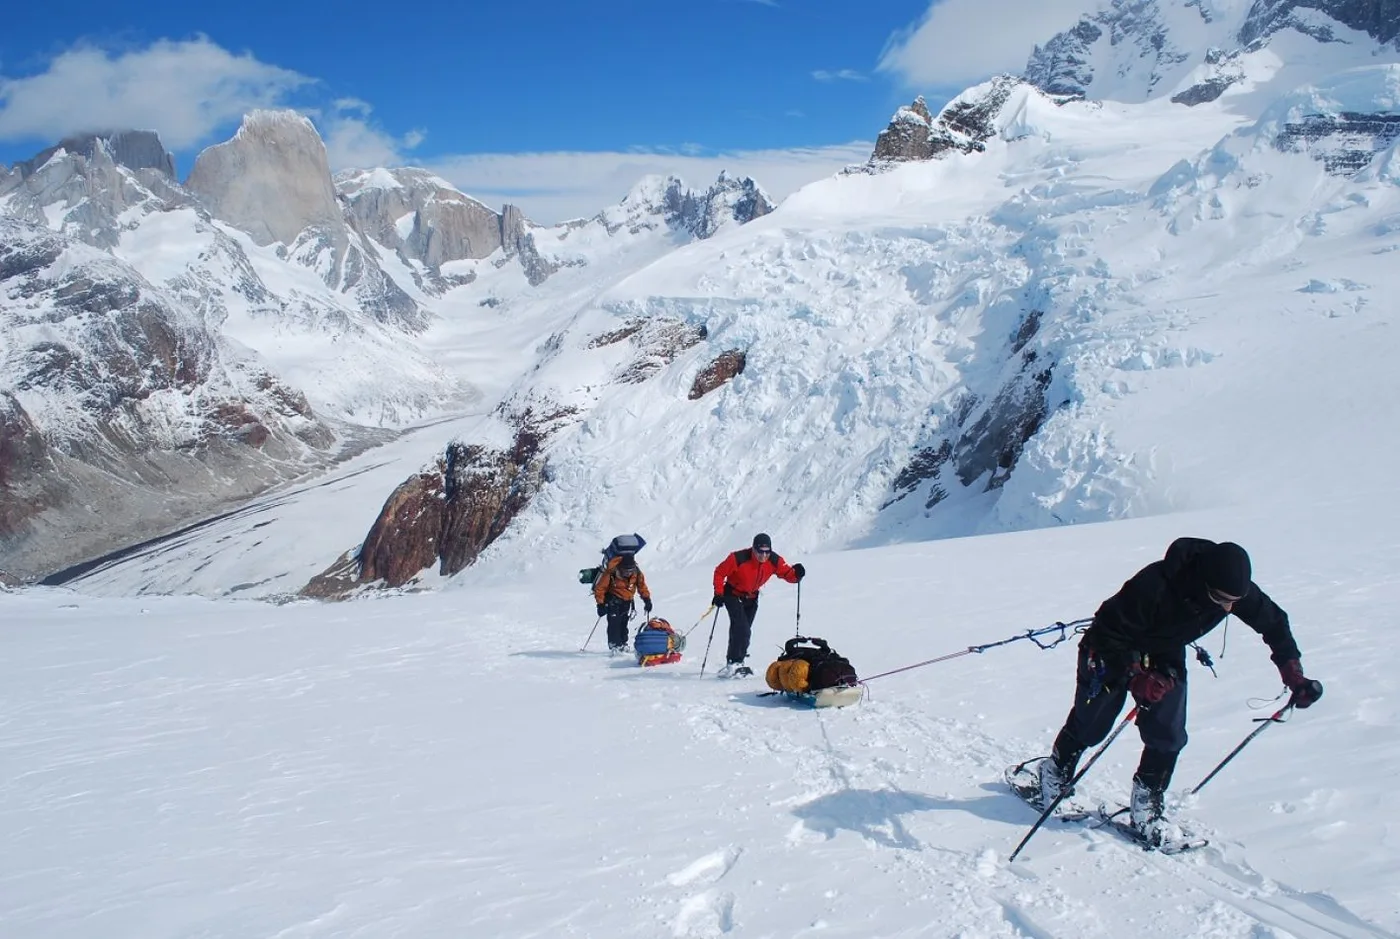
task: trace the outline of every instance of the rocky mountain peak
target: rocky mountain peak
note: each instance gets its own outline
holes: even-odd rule
[[[1306,11],[1316,11],[1344,26],[1364,33],[1383,44],[1400,44],[1400,3],[1395,0],[1255,0],[1238,33],[1239,44],[1247,46],[1282,29],[1290,27],[1325,42],[1336,41],[1333,30]]]
[[[1169,93],[1177,104],[1195,105],[1217,99],[1232,85],[1244,80],[1243,58],[1263,47],[1278,32],[1289,29],[1323,43],[1352,42],[1348,29],[1364,34],[1383,45],[1400,43],[1400,0],[1126,0],[1115,0],[1081,17],[1076,24],[1035,48],[1023,73],[1025,80],[1054,96],[1141,101]]]
[[[70,234],[77,239],[100,248],[113,248],[120,240],[121,226],[117,219],[135,207],[148,212],[191,202],[173,178],[173,160],[155,133],[147,131],[120,131],[71,137],[25,161],[17,163],[13,172],[0,175],[0,196],[8,196],[7,214],[38,225]]]
[[[199,154],[186,184],[217,217],[249,233],[258,244],[291,243],[306,229],[317,226],[333,228],[343,226],[324,143],[310,121],[294,111],[252,110],[231,140],[209,147]]]
[[[997,118],[1013,91],[1023,83],[1010,75],[1000,77],[970,89],[952,101],[934,119],[921,95],[912,104],[898,109],[887,128],[878,136],[871,160],[871,164],[928,160],[950,152],[970,153],[984,150],[986,140],[997,135],[1000,129]]]
[[[485,258],[507,243],[502,215],[457,190],[451,184],[425,169],[413,168],[350,170],[336,175],[334,182],[351,225],[383,246],[397,252],[405,261],[419,261],[436,274],[444,263],[457,260]]]
[[[657,221],[675,230],[685,231],[698,239],[709,238],[729,222],[743,224],[770,213],[776,207],[771,199],[751,177],[734,177],[722,170],[714,184],[703,191],[691,190],[680,177],[651,175],[638,182],[619,205],[599,215],[611,232],[626,227],[633,231],[656,227]]]
[[[16,163],[14,168],[23,177],[27,177],[43,166],[57,153],[79,154],[91,161],[97,158],[99,149],[114,163],[134,171],[149,169],[157,171],[171,180],[175,179],[173,156],[165,149],[157,133],[149,130],[112,130],[76,135],[64,138],[59,143],[44,150],[29,160]]]

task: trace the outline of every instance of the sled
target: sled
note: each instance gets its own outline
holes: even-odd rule
[[[776,691],[760,693],[760,697],[779,695],[793,703],[815,708],[844,707],[857,703],[863,698],[863,689],[858,685],[848,685],[821,689],[816,691],[802,692]]]

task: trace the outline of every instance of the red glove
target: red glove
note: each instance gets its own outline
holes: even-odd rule
[[[1149,705],[1159,703],[1175,686],[1175,679],[1156,671],[1142,669],[1136,665],[1130,669],[1129,691],[1139,705]]]
[[[1279,673],[1284,684],[1292,693],[1290,703],[1300,709],[1307,709],[1321,697],[1323,690],[1320,682],[1305,677],[1299,659],[1292,659],[1278,664]]]

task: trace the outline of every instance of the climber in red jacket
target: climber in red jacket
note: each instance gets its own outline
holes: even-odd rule
[[[726,609],[729,619],[727,663],[717,674],[723,678],[737,678],[752,675],[752,670],[744,664],[750,642],[752,626],[757,611],[759,590],[774,575],[790,583],[798,583],[805,575],[805,567],[800,563],[790,566],[781,556],[773,553],[771,538],[766,532],[754,536],[751,548],[738,550],[730,554],[715,568],[713,606]]]

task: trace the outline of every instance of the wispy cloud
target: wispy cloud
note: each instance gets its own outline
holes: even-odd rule
[[[849,164],[866,162],[874,143],[858,141],[840,145],[800,149],[741,151],[703,155],[662,152],[569,152],[463,155],[430,160],[425,165],[469,195],[496,207],[507,202],[519,206],[530,219],[545,225],[572,218],[588,217],[621,200],[642,177],[653,174],[677,175],[693,188],[705,188],[724,169],[737,176],[751,176],[774,198],[780,200],[810,182],[830,176]]]
[[[851,69],[833,70],[816,70],[811,73],[811,77],[818,81],[824,82],[847,81],[857,81],[861,82],[868,81],[868,77],[862,73]]]
[[[213,131],[237,120],[250,109],[282,105],[291,94],[315,81],[296,72],[259,61],[250,54],[235,55],[203,37],[185,41],[160,40],[145,48],[115,52],[81,44],[52,58],[44,72],[19,78],[0,76],[0,140],[56,140],[66,135],[84,131],[119,128],[157,129],[167,146],[179,150],[206,141]]]
[[[399,136],[388,133],[372,119],[372,106],[358,99],[343,98],[335,101],[329,111],[312,114],[326,144],[328,157],[332,170],[351,168],[391,167],[405,164],[410,158],[408,154],[426,138],[426,132],[416,129]]]
[[[1073,26],[1082,14],[1098,8],[1097,0],[935,0],[920,20],[891,37],[881,57],[878,69],[896,76],[910,86],[966,86],[1001,72],[1021,73],[1034,46]]]

